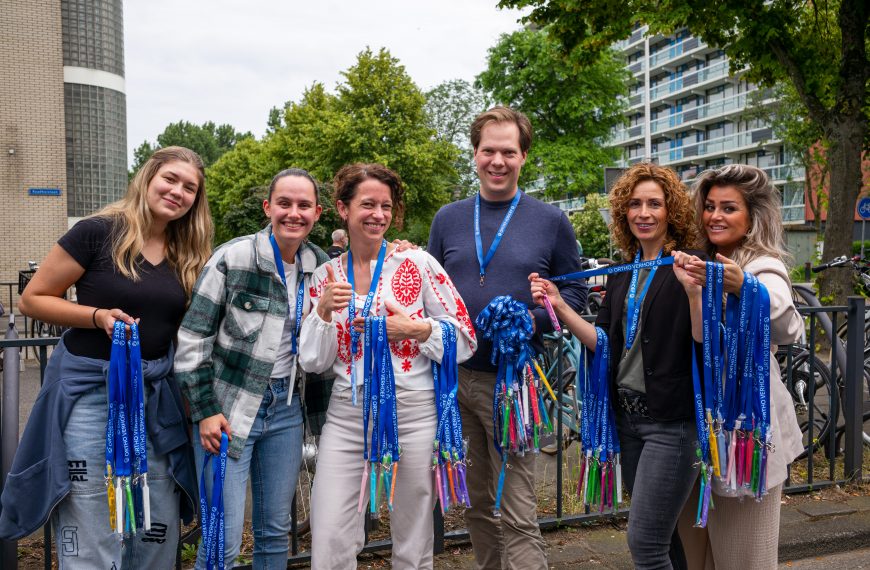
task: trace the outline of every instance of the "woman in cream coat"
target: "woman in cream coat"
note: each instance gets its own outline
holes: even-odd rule
[[[770,297],[771,338],[770,375],[772,449],[768,457],[767,494],[760,502],[747,498],[715,496],[706,529],[692,528],[698,493],[697,488],[684,509],[679,528],[690,569],[745,570],[776,569],[777,561],[781,494],[788,466],[803,450],[800,430],[790,396],[782,381],[774,354],[778,345],[790,344],[799,338],[804,324],[792,301],[788,271],[784,261],[789,257],[784,247],[780,196],[763,171],[752,166],[734,164],[702,173],[695,185],[695,204],[702,248],[715,260],[725,265],[725,292],[739,294],[744,272],[752,273],[768,290]],[[685,266],[697,285],[703,284],[705,271],[704,262],[696,258],[685,261]]]

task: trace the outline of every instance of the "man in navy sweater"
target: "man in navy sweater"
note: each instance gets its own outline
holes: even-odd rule
[[[531,143],[532,127],[526,115],[499,105],[479,115],[471,125],[471,139],[480,187],[479,195],[446,205],[436,214],[431,227],[428,250],[443,266],[460,292],[473,321],[495,296],[509,295],[530,306],[540,347],[540,335],[553,329],[545,310],[532,304],[528,275],[533,272],[546,276],[554,276],[581,270],[574,230],[563,212],[519,191],[517,182]],[[493,444],[492,402],[497,368],[491,362],[492,344],[480,337],[479,331],[477,353],[460,367],[458,397],[465,435],[469,440],[467,481],[472,507],[466,511],[466,522],[470,531],[477,569],[515,568],[527,570],[547,569],[544,545],[537,522],[534,476],[535,454],[509,458],[501,506],[501,518],[492,516],[501,459]],[[571,307],[580,312],[585,305],[587,288],[584,281],[570,281],[560,286],[560,292]]]

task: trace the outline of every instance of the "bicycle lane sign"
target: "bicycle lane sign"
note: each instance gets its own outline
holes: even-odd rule
[[[860,199],[857,205],[857,212],[860,217],[864,220],[870,219],[870,197],[865,197]]]

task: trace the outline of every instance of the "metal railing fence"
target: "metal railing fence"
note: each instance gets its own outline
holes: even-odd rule
[[[794,395],[795,380],[791,366],[797,349],[802,349],[810,371],[817,360],[824,362],[830,372],[829,378],[809,382],[807,390],[810,405],[807,410],[809,452],[803,460],[795,461],[790,467],[790,477],[784,488],[786,493],[798,493],[863,479],[863,411],[870,408],[866,395],[864,364],[864,298],[850,297],[847,306],[799,308],[808,323],[808,341],[803,347],[786,347],[787,373],[783,380]],[[2,388],[2,407],[0,411],[0,462],[4,484],[18,443],[19,403],[18,393],[20,378],[16,367],[7,367],[16,359],[12,354],[23,348],[32,348],[36,350],[40,368],[40,384],[48,359],[48,350],[58,342],[58,338],[30,338],[13,340],[0,340],[0,349],[6,354]],[[555,514],[538,518],[541,529],[627,516],[629,508],[621,509],[615,513],[600,513],[596,512],[566,513],[563,498],[564,475],[562,413],[556,413],[556,455]],[[827,358],[818,351],[817,321],[827,317],[836,331],[837,320],[845,317],[848,321],[846,347],[835,341]],[[468,541],[468,529],[445,530],[440,511],[435,511],[435,553],[442,552],[447,541]],[[827,411],[832,423],[821,439],[814,433],[816,420],[817,384],[828,387],[828,401],[818,400],[819,409]],[[17,569],[17,542],[0,540],[0,565],[11,570]],[[292,552],[287,565],[304,563],[310,560],[310,553],[297,551],[298,535],[291,536]],[[50,570],[52,561],[50,524],[44,527],[45,568]],[[368,541],[363,552],[391,550],[391,540]],[[826,475],[818,476],[817,452],[823,448]],[[804,481],[795,480],[797,465],[805,466]],[[561,343],[557,357],[557,376],[562,377]],[[562,400],[563,384],[558,382],[557,399]],[[180,540],[177,568],[181,568],[181,546],[184,542]],[[195,542],[197,534],[187,536],[187,542]],[[813,371],[808,378],[817,380]],[[842,471],[838,466],[842,457]]]

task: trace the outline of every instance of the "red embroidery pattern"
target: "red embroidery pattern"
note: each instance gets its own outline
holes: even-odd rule
[[[350,346],[351,337],[350,334],[350,329],[341,322],[336,323],[337,339],[338,342],[337,353],[338,358],[345,364],[349,365],[351,361]],[[362,353],[361,338],[357,345],[357,351],[355,356],[355,360],[360,360]]]
[[[453,301],[456,305],[456,312],[460,325],[469,335],[472,340],[476,340],[476,335],[475,330],[472,324],[466,307],[451,281],[445,275],[445,283],[448,285]],[[428,266],[426,269],[428,279],[434,294],[442,306],[448,314],[452,314],[452,308],[447,304],[440,291],[435,284],[436,280],[440,282],[443,274],[439,274],[434,278]]]
[[[406,259],[398,268],[392,278],[391,282],[393,295],[397,301],[403,306],[407,307],[414,303],[419,297],[422,286],[422,280],[418,268],[410,259]]]
[[[402,370],[407,373],[411,368],[411,361],[420,355],[419,343],[415,340],[411,339],[405,339],[405,340],[393,342],[390,343],[391,352],[398,358],[403,359],[402,366]]]

